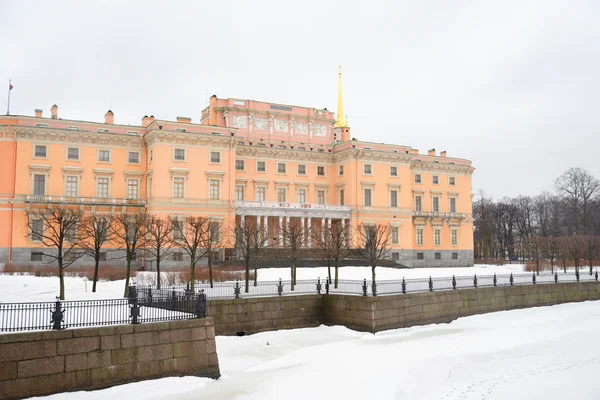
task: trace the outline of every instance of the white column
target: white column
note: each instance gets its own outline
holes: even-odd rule
[[[341,220],[341,228],[342,234],[345,234],[345,220],[343,217]],[[347,245],[347,236],[344,236],[345,243],[343,244]]]
[[[331,231],[332,219],[330,218],[327,219],[327,224],[329,231]]]
[[[322,218],[321,221],[321,239],[324,240],[325,236],[325,218]]]
[[[286,231],[290,232],[289,231],[290,223],[290,218],[288,215],[286,218]],[[287,236],[285,239],[286,244],[285,242],[286,246],[287,245],[289,241],[289,239]]]
[[[265,225],[264,230],[267,247],[271,242],[269,227],[269,221],[268,216],[265,216],[264,219],[264,223]]]
[[[300,218],[301,224],[301,231],[303,236],[302,239],[301,247],[305,247],[306,230],[305,229],[305,218],[303,217]]]
[[[242,227],[242,229],[245,225],[245,215],[240,215],[240,227]]]
[[[261,235],[263,235],[262,224],[262,218],[259,214],[259,216],[256,216],[257,225],[258,231],[258,233],[261,237],[264,243],[264,238],[266,237]]]
[[[307,243],[307,247],[311,247],[311,239],[312,229],[311,231],[312,223],[312,219],[313,218],[309,217],[307,219],[308,232]]]
[[[282,243],[282,239],[283,221],[283,217],[280,216],[279,218],[278,235],[278,243],[281,247]]]

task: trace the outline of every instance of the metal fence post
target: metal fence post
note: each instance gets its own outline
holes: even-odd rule
[[[406,294],[406,284],[405,279],[403,276],[402,283],[402,293],[405,294]]]
[[[456,280],[455,275],[453,275],[452,280],[452,284],[453,290],[456,290],[456,286],[457,284]]]
[[[536,275],[534,271],[532,274],[532,281],[535,286],[536,283]]]
[[[497,278],[496,273],[494,273],[493,282],[494,287],[498,286],[497,285]]]
[[[474,288],[477,288],[477,276],[475,273],[474,278]]]
[[[329,294],[330,286],[329,279],[326,279],[325,285],[326,293],[327,294]]]
[[[555,272],[554,277],[555,284],[556,283],[558,283],[558,276],[557,272]]]
[[[433,283],[431,275],[429,278],[429,291],[432,292],[433,292]]]
[[[363,285],[362,289],[363,287],[363,296],[367,296],[367,288],[368,288],[367,286],[366,279],[364,279]]]
[[[283,286],[281,278],[279,279],[279,283],[277,287],[279,297],[280,295],[281,297],[283,290]]]
[[[514,281],[513,274],[512,272],[511,272],[509,280],[510,280],[510,286],[513,286]]]
[[[239,283],[240,282],[236,281],[236,284],[234,288],[234,293],[235,299],[239,299],[240,297],[240,288]]]
[[[130,306],[130,317],[132,320],[131,324],[139,324],[140,308],[137,297],[133,299],[133,303]]]
[[[196,302],[195,313],[196,318],[205,318],[206,316],[206,296],[203,290],[202,289],[198,295],[197,294],[198,297]]]
[[[64,311],[61,304],[60,299],[59,297],[56,297],[55,308],[55,310],[50,310],[51,312],[51,317],[52,329],[54,330],[58,330],[62,329],[61,324],[64,320]]]
[[[318,294],[321,294],[321,288],[322,286],[320,280],[320,276],[317,281],[316,288]]]

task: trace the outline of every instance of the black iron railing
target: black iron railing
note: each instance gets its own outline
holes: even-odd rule
[[[444,290],[471,289],[498,286],[508,286],[542,284],[554,284],[585,281],[598,281],[598,272],[591,274],[570,273],[542,273],[538,275],[534,273],[503,274],[439,277],[433,277],[417,279],[387,280],[378,280],[373,283],[371,279],[355,280],[338,280],[336,288],[335,282],[320,278],[311,280],[297,280],[293,288],[290,280],[250,282],[246,292],[245,281],[227,282],[214,282],[212,289],[209,284],[204,282],[196,282],[193,293],[189,284],[181,284],[164,287],[160,290],[164,295],[203,293],[210,300],[279,296],[309,294],[342,294],[368,296],[388,295],[408,293],[430,292]],[[149,290],[157,291],[152,287],[138,287],[139,294]]]
[[[64,329],[68,328],[126,324],[131,324],[197,318],[202,318],[206,316],[206,296],[200,292],[195,294],[178,292],[165,297],[161,292],[154,293],[152,289],[146,290],[144,294],[140,294],[136,287],[130,287],[130,297],[125,299],[67,301],[58,300],[54,302],[0,303],[0,332],[35,330]]]

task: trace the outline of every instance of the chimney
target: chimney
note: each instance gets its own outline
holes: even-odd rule
[[[58,107],[55,103],[51,108],[51,118],[54,119],[58,119]]]
[[[155,118],[152,114],[149,118],[148,124],[150,125],[151,124],[155,121]]]
[[[114,124],[114,113],[110,110],[109,109],[105,115],[105,124]]]
[[[341,139],[340,137],[341,142],[345,142],[350,141],[350,128],[348,127],[342,127],[341,130]]]
[[[179,116],[177,118],[177,122],[180,123],[191,123],[191,118],[187,117],[183,117]]]
[[[142,127],[147,127],[149,124],[149,117],[146,115],[144,115],[142,119]]]
[[[428,156],[435,156],[435,148],[431,149],[428,152]]]
[[[418,149],[410,149],[409,152],[409,154],[418,155]]]
[[[446,151],[442,151],[440,154],[441,157],[445,157],[447,156],[447,152]]]
[[[42,118],[42,113],[43,113],[42,109],[35,109],[35,117],[38,118]]]

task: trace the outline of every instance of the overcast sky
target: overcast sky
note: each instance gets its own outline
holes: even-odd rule
[[[598,133],[600,112],[600,1],[440,1],[295,1],[207,1],[0,1],[0,80],[12,79],[11,114],[33,115],[35,107],[49,115],[51,104],[59,104],[59,117],[101,121],[109,107],[115,112],[115,123],[139,125],[144,114],[167,120],[186,115],[198,122],[208,94],[337,110],[337,65],[344,65],[344,106],[355,138],[362,140],[408,145],[425,152],[431,148],[471,160],[476,171],[473,177],[473,193],[482,189],[495,198],[553,190],[553,181],[562,171],[573,166],[585,168],[600,178],[600,137]],[[0,102],[6,108],[6,92]]]

